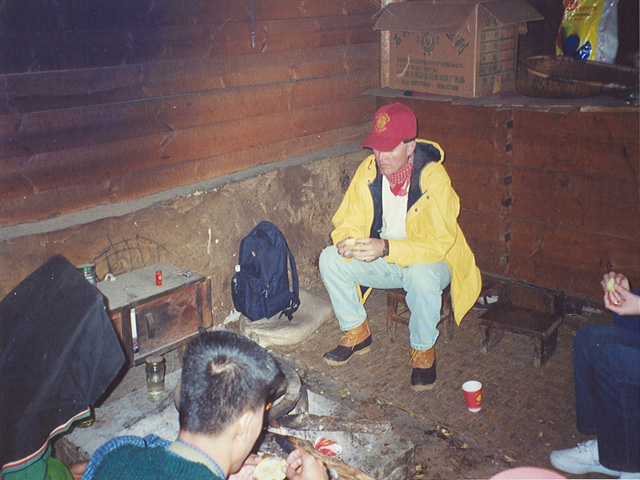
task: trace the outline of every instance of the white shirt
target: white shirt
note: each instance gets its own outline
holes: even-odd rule
[[[383,219],[380,237],[383,239],[392,239],[399,240],[407,238],[406,231],[406,215],[408,198],[408,194],[403,196],[397,196],[392,193],[387,178],[383,176],[382,195],[382,203]]]

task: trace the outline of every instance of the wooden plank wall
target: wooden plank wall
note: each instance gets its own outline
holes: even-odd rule
[[[407,99],[399,99],[417,113],[420,137],[439,142],[445,152],[445,166],[462,201],[460,223],[483,271],[496,274],[599,301],[601,297],[600,277],[612,268],[629,276],[636,289],[640,287],[640,163],[639,140],[640,125],[637,111],[592,111],[576,109],[567,114],[506,109]],[[379,105],[389,103],[390,99],[378,98]]]
[[[57,2],[5,2],[0,18],[5,29],[0,42],[0,143],[0,224],[9,225],[40,220],[106,203],[119,202],[364,138],[375,109],[375,100],[361,93],[379,85],[379,35],[372,27],[380,3],[372,0],[319,0],[311,3],[292,0],[201,1],[196,0],[85,2],[65,8]],[[254,46],[251,41],[252,24],[255,34]],[[10,27],[22,21],[20,29]]]

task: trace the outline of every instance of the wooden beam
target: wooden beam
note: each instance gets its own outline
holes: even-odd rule
[[[91,148],[101,149],[100,144],[108,144],[123,140],[155,135],[168,136],[160,142],[168,141],[182,131],[198,127],[217,126],[227,122],[248,121],[252,117],[276,114],[340,101],[347,102],[357,98],[362,102],[361,92],[367,89],[377,79],[377,71],[371,70],[320,78],[314,78],[287,83],[277,83],[240,89],[227,89],[216,91],[71,109],[41,112],[15,116],[12,122],[7,121],[5,130],[0,129],[0,136],[11,136],[22,148],[7,149],[5,154],[9,160],[11,152],[22,159],[26,152],[36,157],[29,168],[32,173],[41,162],[37,154],[77,149],[81,151],[66,159],[73,164],[82,163],[82,157],[92,156]],[[62,153],[46,159],[47,169],[55,169],[57,162],[63,162],[66,156]],[[287,129],[297,129],[294,124]],[[65,163],[61,168],[70,168]]]
[[[30,159],[28,168],[23,175],[41,191],[67,187],[120,176],[128,172],[138,172],[174,164],[178,165],[196,159],[225,154],[255,146],[267,145],[275,141],[322,132],[355,124],[365,123],[370,115],[370,98],[362,97],[346,102],[342,101],[318,105],[287,112],[280,112],[166,133],[138,137],[55,152],[47,152],[35,155]],[[268,162],[254,160],[255,164]],[[237,132],[247,132],[240,137]]]
[[[250,40],[250,30],[246,24],[243,29],[233,24],[224,24],[212,31],[216,44],[212,53],[221,56],[279,51],[288,51],[309,48],[318,48],[337,45],[378,42],[378,34],[372,29],[373,21],[370,14],[360,15],[323,17],[316,18],[290,19],[256,22],[255,26],[256,40],[256,48],[252,47]]]
[[[378,42],[378,33],[373,31],[371,14],[365,14],[255,21],[256,46],[251,45],[251,31],[249,22],[226,22],[210,25],[160,26],[149,28],[130,28],[115,30],[44,32],[36,36],[30,34],[10,35],[3,36],[3,50],[11,57],[0,68],[0,73],[11,73],[28,70],[28,63],[36,51],[42,70],[72,69],[79,66],[94,67],[105,67],[113,65],[161,62],[198,58],[308,49],[339,45]]]
[[[269,1],[256,1],[254,5],[254,20],[267,20],[290,19],[320,17],[344,15],[373,14],[379,7],[379,0],[333,0],[329,2],[301,2],[297,0],[278,0],[277,2]],[[208,24],[231,22],[249,22],[252,14],[249,2],[218,2],[214,4],[197,0],[184,0],[180,2],[163,2],[156,5],[153,12],[154,17],[164,19],[172,24],[190,25],[194,22]]]
[[[369,122],[292,138],[264,145],[255,146],[229,153],[191,160],[183,164],[158,167],[143,173],[139,172],[126,171],[120,176],[90,180],[90,175],[84,176],[85,183],[41,192],[24,197],[15,197],[0,203],[0,222],[7,225],[45,219],[54,216],[77,211],[97,205],[131,200],[177,186],[191,184],[258,165],[280,160],[341,144],[361,140],[367,133],[370,127]],[[370,118],[373,111],[369,111],[365,117]]]
[[[184,60],[140,65],[125,65],[95,69],[69,70],[0,76],[6,86],[6,96],[12,107],[6,113],[21,113],[115,103],[129,100],[212,91],[222,89],[291,81],[355,72],[377,68],[377,45],[373,43],[338,45],[315,49],[296,50],[285,56],[280,52]]]

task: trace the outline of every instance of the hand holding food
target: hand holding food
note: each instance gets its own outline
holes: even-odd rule
[[[366,262],[371,262],[383,256],[383,250],[385,246],[384,240],[376,238],[362,238],[357,240],[357,247],[353,251],[353,258]]]
[[[254,479],[259,480],[283,480],[286,478],[285,469],[288,465],[285,459],[278,457],[269,456],[262,459],[257,465],[253,473]]]
[[[349,237],[341,241],[336,244],[336,247],[340,255],[346,258],[356,258],[357,253],[359,250],[360,244],[360,240],[352,237]]]
[[[604,303],[606,308],[620,315],[633,315],[640,314],[640,297],[631,292],[628,278],[624,275],[613,272],[609,272],[603,276],[601,283],[604,291]]]
[[[609,304],[620,305],[622,301],[620,294],[616,290],[616,285],[620,285],[625,290],[629,291],[629,282],[626,276],[611,271],[603,276],[601,283],[604,293],[605,301],[605,305]]]
[[[612,271],[603,275],[601,283],[604,292],[615,292],[615,285],[619,285],[626,290],[630,290],[630,286],[628,278],[624,275]]]
[[[353,258],[365,262],[371,262],[383,256],[383,250],[385,246],[384,240],[376,238],[355,238],[349,237],[335,245],[339,254],[346,258]]]

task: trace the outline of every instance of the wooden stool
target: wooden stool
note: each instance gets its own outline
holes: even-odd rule
[[[392,330],[392,336],[394,339],[398,322],[404,325],[409,325],[410,312],[406,302],[406,290],[399,288],[397,289],[387,289],[387,331]],[[445,342],[450,342],[453,336],[454,318],[451,302],[450,290],[447,286],[442,294],[442,305],[439,324],[444,323]]]

